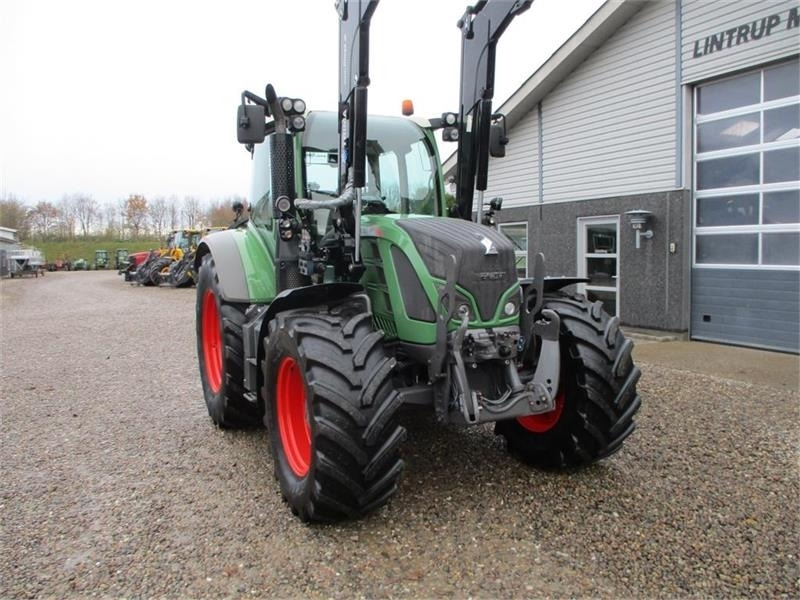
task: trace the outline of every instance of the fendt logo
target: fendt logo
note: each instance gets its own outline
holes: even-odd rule
[[[494,255],[498,254],[496,247],[492,241],[492,240],[485,236],[482,235],[481,242],[485,249],[485,255]]]

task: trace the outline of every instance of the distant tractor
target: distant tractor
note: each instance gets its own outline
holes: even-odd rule
[[[95,260],[94,265],[95,269],[106,269],[108,265],[108,250],[95,250]]]
[[[181,261],[185,255],[193,253],[205,231],[197,229],[182,229],[170,231],[164,247],[146,252],[136,253],[129,255],[130,266],[125,272],[125,280],[134,282],[146,286],[156,286],[162,283],[170,282],[175,278],[170,274],[176,263]],[[193,278],[189,283],[185,283],[186,276],[181,275],[182,286],[193,284]],[[189,272],[193,275],[193,270]]]
[[[116,249],[115,254],[115,269],[121,273],[123,269],[127,267],[129,263],[128,259],[129,253],[127,249]]]
[[[72,266],[72,270],[78,271],[79,270],[89,270],[89,263],[86,259],[80,258],[73,261]]]
[[[164,282],[174,287],[190,287],[195,285],[196,273],[194,263],[195,254],[199,240],[192,239],[188,249],[184,253],[180,259],[173,261],[169,268],[168,274],[163,279]],[[200,239],[215,231],[224,230],[224,227],[209,227],[204,229],[200,235]]]

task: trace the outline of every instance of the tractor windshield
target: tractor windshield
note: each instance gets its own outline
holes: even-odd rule
[[[382,117],[369,117],[367,131],[367,161],[366,184],[362,197],[364,214],[380,214],[385,213],[438,215],[440,206],[436,156],[422,129],[411,121],[402,118]],[[303,143],[306,189],[310,197],[337,196],[338,161],[336,124],[336,115],[332,113],[312,113],[309,117],[309,124]]]

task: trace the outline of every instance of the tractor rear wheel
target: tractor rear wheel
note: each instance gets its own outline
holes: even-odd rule
[[[215,424],[224,428],[237,428],[261,424],[261,412],[258,405],[245,398],[243,363],[244,359],[242,328],[244,322],[246,305],[228,302],[221,298],[218,277],[213,257],[209,254],[203,257],[198,277],[196,316],[197,351],[204,397],[210,416]]]
[[[265,347],[263,399],[276,475],[284,498],[294,513],[305,521],[333,521],[361,516],[385,504],[395,492],[404,465],[398,449],[405,436],[405,429],[397,424],[395,414],[401,403],[390,381],[395,361],[384,353],[383,333],[373,329],[370,314],[359,299],[351,299],[335,307],[290,310],[279,314],[271,323]]]
[[[556,399],[556,408],[548,413],[498,422],[494,432],[506,438],[509,450],[527,463],[544,468],[568,468],[591,464],[616,452],[635,428],[634,417],[642,402],[635,389],[641,372],[632,362],[631,353],[633,345],[619,330],[617,317],[611,317],[604,311],[600,302],[590,302],[582,295],[560,293],[545,296],[543,308],[554,310],[561,318],[561,362],[560,387]]]

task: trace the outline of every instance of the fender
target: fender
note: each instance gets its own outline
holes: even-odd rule
[[[547,293],[559,290],[570,285],[590,282],[589,278],[579,277],[549,276],[544,278],[544,292]],[[525,280],[520,280],[521,287]]]
[[[277,313],[294,308],[301,308],[339,301],[348,296],[364,291],[363,286],[357,283],[345,282],[335,282],[312,285],[285,290],[276,296],[264,315],[264,324],[268,323]]]
[[[271,304],[252,307],[248,314],[248,319],[243,326],[244,366],[244,384],[252,401],[258,401],[258,391],[263,382],[260,367],[265,355],[264,341],[267,337],[269,322],[282,311],[336,302],[356,293],[363,292],[364,288],[359,284],[344,282],[319,284],[286,290],[277,295]],[[365,302],[369,302],[364,294]]]
[[[220,294],[223,299],[230,302],[240,302],[251,303],[251,298],[244,266],[238,244],[234,236],[234,230],[225,230],[206,236],[200,243],[196,252],[194,261],[196,272],[198,272],[204,256],[211,253],[217,266]]]

